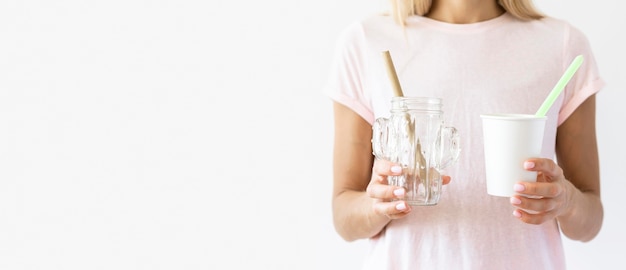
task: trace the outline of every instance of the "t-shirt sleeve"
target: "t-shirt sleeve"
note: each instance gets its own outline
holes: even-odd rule
[[[564,97],[563,104],[559,112],[558,121],[558,125],[562,124],[586,99],[595,94],[603,88],[605,83],[599,74],[598,67],[589,42],[587,38],[579,29],[567,24],[567,28],[565,40],[564,58],[563,65],[565,70],[577,55],[583,55],[583,62],[579,68],[565,88],[563,92]]]
[[[340,36],[337,42],[328,80],[326,85],[323,90],[325,95],[329,97],[334,101],[344,105],[352,110],[371,124],[374,118],[373,110],[368,95],[365,90],[365,75],[366,71],[365,46],[362,25],[355,23],[344,30]]]

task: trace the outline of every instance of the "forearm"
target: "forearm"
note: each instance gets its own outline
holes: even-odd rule
[[[570,204],[566,213],[556,218],[564,235],[571,239],[586,242],[592,240],[599,232],[601,228],[603,220],[603,207],[599,195],[592,192],[582,192],[574,186],[570,185],[571,198],[570,199]]]
[[[333,199],[333,216],[335,229],[341,237],[347,241],[352,241],[360,239],[369,238],[377,235],[389,223],[390,219],[383,215],[375,213],[373,209],[373,200],[364,192],[348,190],[336,195]]]

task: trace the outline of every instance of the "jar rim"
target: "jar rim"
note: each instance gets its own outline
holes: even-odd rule
[[[437,97],[422,97],[424,96],[408,97],[405,96],[401,97],[396,96],[392,98],[392,101],[402,101],[417,102],[431,104],[441,104],[442,99]]]
[[[391,110],[392,112],[396,112],[409,110],[414,111],[419,111],[435,113],[442,113],[442,99],[434,97],[395,97],[392,99]]]

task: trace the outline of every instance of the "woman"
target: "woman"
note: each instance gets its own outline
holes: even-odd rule
[[[603,209],[600,196],[599,169],[595,132],[595,95],[604,85],[586,37],[578,29],[563,21],[539,14],[529,0],[431,0],[392,0],[392,16],[380,15],[370,16],[348,27],[339,40],[337,53],[326,93],[333,99],[335,121],[333,215],[336,231],[346,240],[369,239],[372,248],[364,263],[364,269],[566,269],[560,233],[571,239],[589,242],[597,235],[602,225]],[[459,129],[463,150],[458,162],[445,173],[455,178],[446,177],[442,198],[436,206],[411,207],[402,200],[405,190],[387,184],[387,176],[400,174],[403,168],[384,160],[374,160],[371,147],[372,123],[376,118],[388,115],[392,91],[380,53],[387,50],[391,52],[405,96],[429,96],[443,98],[446,123]],[[526,170],[538,172],[537,183],[519,182],[510,188],[517,192],[511,198],[490,196],[486,193],[481,119],[479,115],[485,113],[534,113],[576,55],[584,55],[584,62],[547,114],[546,133],[541,157],[532,158],[521,164]]]

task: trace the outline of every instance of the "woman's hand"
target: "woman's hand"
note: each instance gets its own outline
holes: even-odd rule
[[[527,224],[540,224],[552,220],[568,212],[571,201],[571,195],[575,188],[564,176],[563,171],[553,160],[541,158],[542,159],[529,159],[524,164],[524,168],[529,171],[537,171],[537,182],[519,182],[514,185],[514,190],[518,193],[510,198],[510,203],[516,208],[512,214]]]
[[[403,199],[405,195],[405,189],[402,187],[389,185],[387,180],[388,176],[394,176],[402,174],[402,167],[386,160],[376,159],[372,171],[372,176],[367,188],[367,194],[374,200],[373,207],[374,212],[378,214],[387,216],[390,219],[396,219],[401,218],[407,215],[411,212],[411,208]],[[448,184],[451,180],[450,176],[442,176],[444,185]]]

